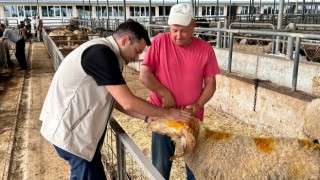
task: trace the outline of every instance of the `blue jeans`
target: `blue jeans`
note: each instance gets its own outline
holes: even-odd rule
[[[91,162],[88,161],[70,153],[56,146],[54,146],[56,150],[60,157],[68,161],[70,165],[71,169],[71,171],[70,180],[106,180],[106,178],[103,166],[101,159],[101,153],[99,148],[97,148],[96,152]]]
[[[152,162],[153,164],[166,180],[168,180],[169,179],[172,165],[172,161],[169,159],[174,155],[175,149],[175,148],[174,144],[168,136],[162,135],[152,132],[152,148],[151,146],[152,152]],[[193,174],[186,164],[187,180],[195,180],[195,178]]]

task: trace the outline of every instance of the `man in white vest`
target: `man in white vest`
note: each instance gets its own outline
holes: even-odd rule
[[[122,75],[123,66],[129,62],[137,60],[139,55],[145,48],[151,44],[148,34],[144,27],[131,19],[119,25],[113,35],[106,38],[94,39],[83,44],[69,54],[63,61],[55,74],[51,84],[40,115],[40,119],[42,121],[41,133],[43,137],[52,143],[60,156],[69,162],[71,169],[71,174],[70,179],[93,180],[107,179],[106,178],[101,159],[100,149],[104,138],[107,122],[114,107],[120,111],[137,118],[144,119],[149,116],[170,119],[175,119],[188,120],[192,117],[186,112],[171,108],[164,108],[155,106],[140,98],[135,96],[129,89]]]

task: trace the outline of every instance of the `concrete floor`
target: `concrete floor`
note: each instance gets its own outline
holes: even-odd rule
[[[0,179],[69,179],[69,166],[65,161],[58,157],[52,145],[45,140],[40,134],[41,121],[39,119],[41,108],[49,86],[54,73],[54,69],[51,61],[44,44],[41,42],[34,42],[31,44],[26,42],[26,56],[28,59],[28,70],[24,71],[17,71],[16,68],[10,69],[5,69],[2,73],[2,78],[0,81],[0,87],[2,87],[0,94],[0,157],[2,157],[0,161]],[[10,58],[17,64],[14,55]]]

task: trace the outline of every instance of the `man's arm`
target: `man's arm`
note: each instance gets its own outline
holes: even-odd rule
[[[175,107],[176,105],[175,99],[174,98],[171,92],[164,86],[159,82],[155,76],[153,71],[147,66],[143,65],[144,66],[141,66],[139,78],[140,82],[148,88],[149,90],[154,92],[160,95],[162,98],[163,107]]]
[[[205,86],[199,98],[196,103],[192,105],[193,111],[194,112],[196,112],[208,102],[212,97],[213,96],[216,89],[216,81],[215,76],[211,77],[206,77],[204,80],[204,86]]]
[[[155,106],[144,100],[134,95],[130,90],[127,85],[110,85],[106,86],[106,88],[109,92],[115,99],[120,106],[121,104],[122,110],[123,113],[125,110],[125,113],[141,119],[143,119],[142,115],[154,117],[159,117],[168,119],[183,120],[187,120],[191,119],[191,117],[189,113],[184,111],[171,108],[168,109]],[[139,114],[139,116],[136,115]],[[119,108],[118,106],[117,109]]]
[[[145,119],[143,118],[147,117],[141,114],[136,113],[132,111],[128,111],[123,108],[120,104],[116,102],[115,106],[115,110],[116,109],[121,112],[127,115],[131,116],[135,118],[141,119]]]

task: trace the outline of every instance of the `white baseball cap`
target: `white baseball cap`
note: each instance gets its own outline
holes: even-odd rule
[[[193,18],[194,18],[193,12],[191,4],[184,3],[180,3],[173,6],[171,8],[169,16],[168,23],[170,25],[177,24],[175,25],[187,26],[189,25],[192,19]]]

